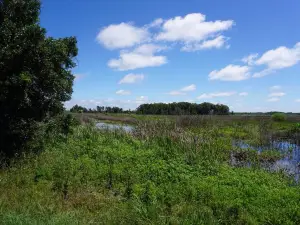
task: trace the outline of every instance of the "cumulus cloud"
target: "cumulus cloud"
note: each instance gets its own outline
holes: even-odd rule
[[[120,90],[119,90],[115,93],[118,95],[129,95],[132,93],[130,91]]]
[[[251,55],[246,56],[243,58],[242,59],[243,62],[251,66],[254,65],[255,61],[255,60],[258,56],[258,54],[256,53],[252,54],[249,54]]]
[[[221,35],[213,39],[211,39],[204,41],[201,43],[195,42],[197,43],[186,43],[185,46],[183,46],[181,50],[183,51],[190,52],[202,50],[206,49],[210,49],[214,48],[218,49],[224,46],[225,46],[226,42],[228,38],[225,37]],[[229,47],[228,44],[227,46]]]
[[[242,92],[238,94],[241,96],[248,96],[248,93],[246,92]]]
[[[158,55],[160,56],[154,55],[157,52],[161,51],[163,48],[159,46],[155,45],[142,45],[130,52],[131,51],[121,51],[119,59],[113,59],[108,62],[108,66],[111,68],[116,69],[122,71],[131,70],[139,68],[152,67],[160,66],[167,63],[167,58],[164,56]]]
[[[227,20],[223,21],[219,20],[215,21],[206,21],[206,16],[200,13],[193,13],[187,15],[184,17],[178,16],[165,21],[162,26],[162,31],[156,36],[157,40],[174,41],[193,42],[197,42],[205,40],[210,37],[216,36],[221,32],[230,29],[234,24],[234,20]]]
[[[152,22],[141,27],[137,27],[132,23],[127,23],[123,22],[119,24],[112,24],[102,29],[97,36],[97,41],[105,47],[111,50],[116,49],[121,49],[119,58],[110,59],[107,65],[111,68],[120,71],[132,70],[140,68],[161,66],[167,63],[167,57],[162,55],[157,55],[157,53],[167,48],[150,43],[160,43],[164,41],[183,44],[182,51],[195,51],[214,48],[218,49],[222,47],[230,47],[225,43],[230,39],[221,34],[223,32],[230,29],[234,24],[234,20],[225,20],[207,21],[206,16],[200,13],[192,13],[183,17],[179,16],[166,20],[160,18],[156,19]]]
[[[159,27],[163,24],[164,20],[161,18],[157,18],[159,19],[156,19],[148,25],[145,26],[151,28],[157,27]]]
[[[286,95],[286,93],[282,92],[273,92],[275,93],[271,93],[270,92],[269,97],[281,97]]]
[[[220,70],[216,70],[212,71],[209,75],[209,79],[212,80],[232,81],[238,81],[245,80],[249,78],[250,78],[250,71],[249,73],[250,67],[246,66],[233,65],[231,64]]]
[[[194,91],[196,90],[196,85],[195,84],[191,84],[191,85],[184,87],[179,91],[187,92]]]
[[[131,47],[137,44],[144,42],[149,39],[150,35],[147,29],[141,28],[136,27],[129,23],[122,23],[118,24],[114,24],[110,25],[109,26],[102,29],[99,33],[97,37],[98,42],[105,46],[106,48],[111,49],[115,49],[122,48]]]
[[[270,74],[275,73],[277,70],[287,68],[295,65],[300,62],[300,42],[298,42],[294,47],[290,48],[283,46],[268,51],[264,53],[261,57],[256,60],[254,64],[258,66],[263,65],[267,67],[267,68],[259,72],[253,74],[253,77],[256,78],[263,77]]]
[[[300,61],[300,42],[299,42],[292,48],[288,48],[284,46],[279,47],[273,50],[270,50],[263,54],[256,62],[257,65],[265,65],[270,69],[280,69],[290,67],[296,64]]]
[[[164,50],[169,49],[165,46],[162,46],[154,44],[144,44],[136,48],[133,52],[145,55],[153,55],[155,53],[160,52]]]
[[[133,73],[129,74],[123,77],[119,82],[119,84],[131,84],[136,83],[140,81],[144,80],[144,75],[142,74],[131,74]]]
[[[246,66],[233,65],[231,64],[220,70],[216,70],[212,71],[209,75],[209,79],[214,80],[235,81],[244,80],[250,78],[250,76],[254,78],[258,78],[263,77],[276,72],[277,70],[293,66],[300,62],[300,42],[298,42],[292,48],[288,48],[283,46],[277,48],[266,52],[260,56],[256,53],[251,54],[242,58],[242,61],[248,65]],[[255,69],[259,66],[262,66],[263,64],[266,68],[254,73],[250,74],[250,70]]]
[[[199,99],[209,99],[219,97],[228,97],[232,96],[236,94],[236,92],[218,92],[214,93],[205,93],[197,97]]]

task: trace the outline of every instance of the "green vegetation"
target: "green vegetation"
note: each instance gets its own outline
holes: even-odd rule
[[[286,120],[286,115],[283,113],[274,113],[272,116],[272,120],[274,121],[281,122]]]
[[[37,0],[0,0],[0,94],[0,152],[9,157],[19,154],[21,150],[33,148],[27,144],[39,138],[37,130],[42,127],[40,123],[45,123],[63,112],[63,102],[71,98],[74,75],[73,77],[71,70],[75,65],[73,60],[77,53],[76,41],[75,37],[55,39],[47,36],[45,29],[40,27],[39,22],[40,2]]]
[[[137,114],[117,107],[106,107],[100,106],[93,110],[76,105],[67,114],[63,108],[63,102],[70,99],[74,77],[71,72],[77,52],[76,38],[54,39],[46,36],[46,32],[39,24],[40,1],[36,0],[0,0],[0,193],[0,224],[8,225],[71,224],[228,224],[300,224],[300,186],[294,179],[283,172],[271,172],[266,170],[265,164],[274,162],[283,156],[277,149],[270,149],[258,153],[255,147],[264,146],[281,137],[298,141],[300,132],[299,117],[292,115],[286,116],[281,114],[248,116],[238,115],[229,115],[229,108],[224,105],[215,105],[210,103],[194,104],[183,102],[167,104],[143,104],[137,110]],[[135,129],[130,133],[120,130],[103,130],[95,128],[95,122],[105,120],[111,123],[130,123]],[[243,148],[233,143],[241,141],[249,147]]]
[[[125,110],[119,107],[113,106],[115,107],[105,106],[97,106],[96,109],[86,108],[82,106],[80,106],[76,104],[76,105],[71,108],[70,111],[70,112],[75,113],[97,113],[128,113],[132,112],[129,110]]]
[[[141,114],[162,115],[228,115],[229,113],[229,107],[225,105],[219,104],[214,104],[206,102],[199,104],[184,102],[177,102],[179,103],[173,102],[175,103],[164,104],[166,103],[161,103],[143,104],[138,107],[136,111],[137,114]]]
[[[300,224],[300,187],[282,173],[272,173],[265,171],[258,162],[274,160],[279,157],[278,153],[273,151],[263,153],[259,157],[254,150],[242,150],[232,147],[232,137],[243,130],[245,137],[253,138],[252,133],[247,130],[245,121],[235,125],[201,117],[180,117],[175,120],[160,120],[137,123],[133,135],[120,131],[102,131],[87,125],[74,127],[69,130],[69,135],[55,134],[46,137],[46,149],[38,155],[28,154],[12,163],[9,167],[2,169],[0,179],[0,221],[4,224]],[[252,167],[232,167],[229,163],[232,152],[242,160],[257,163]],[[251,123],[254,130],[260,130],[263,125],[258,123]],[[231,126],[236,132],[223,132]]]

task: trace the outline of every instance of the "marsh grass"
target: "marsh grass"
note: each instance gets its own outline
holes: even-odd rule
[[[58,137],[48,140],[46,150],[37,155],[29,154],[11,163],[9,167],[2,169],[0,173],[0,224],[300,224],[300,185],[291,185],[290,181],[283,173],[270,173],[262,169],[259,165],[254,167],[233,167],[229,164],[233,148],[232,143],[233,137],[260,138],[256,131],[265,128],[255,124],[245,128],[241,123],[228,128],[228,123],[221,124],[211,118],[200,119],[194,118],[163,119],[150,121],[142,120],[137,124],[133,134],[118,130],[110,131],[97,129],[87,125],[76,127],[67,138]],[[244,150],[249,160],[257,160],[255,152]]]

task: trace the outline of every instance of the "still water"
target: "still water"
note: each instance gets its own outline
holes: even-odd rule
[[[264,151],[272,149],[272,150],[276,150],[280,152],[282,156],[280,159],[272,163],[267,163],[263,165],[265,168],[271,171],[279,171],[281,170],[293,177],[298,183],[300,180],[300,146],[295,144],[293,144],[287,141],[275,141],[270,143],[270,146],[256,147],[251,146],[243,142],[238,142],[233,145],[243,149],[253,149],[260,153]],[[238,164],[237,163],[233,157],[230,161],[234,164]]]
[[[132,132],[134,127],[129,125],[115,124],[111,124],[103,122],[100,122],[96,124],[96,127],[100,129],[115,130],[124,130],[124,131],[129,133]]]

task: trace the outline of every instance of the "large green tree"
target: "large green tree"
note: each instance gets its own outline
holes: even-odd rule
[[[40,26],[39,22],[40,6],[40,1],[36,0],[0,0],[0,152],[10,156],[21,150],[33,138],[37,123],[45,121],[48,118],[57,115],[63,111],[63,102],[71,98],[74,77],[70,71],[75,66],[74,59],[77,55],[78,50],[76,38],[72,37],[55,39],[51,37],[46,37],[46,30]]]

